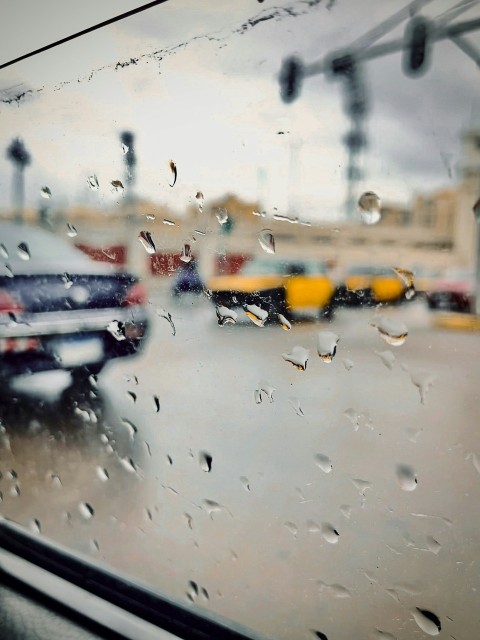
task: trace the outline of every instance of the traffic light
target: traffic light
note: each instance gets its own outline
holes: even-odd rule
[[[279,79],[280,81],[280,92],[282,100],[286,103],[291,103],[299,96],[302,82],[303,80],[303,63],[298,58],[292,57],[286,59],[283,61]]]
[[[412,76],[417,76],[422,74],[427,70],[430,58],[430,44],[431,26],[429,21],[425,17],[418,16],[409,22],[406,28],[403,57],[403,69],[406,74]]]

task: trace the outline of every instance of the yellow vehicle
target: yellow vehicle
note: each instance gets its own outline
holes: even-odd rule
[[[384,267],[365,266],[361,265],[352,267],[348,270],[343,287],[340,286],[336,296],[339,303],[349,305],[373,303],[373,304],[395,302],[401,299],[404,295],[406,287],[401,278],[399,278],[392,268]]]
[[[281,313],[285,316],[312,312],[329,318],[333,309],[332,305],[335,289],[334,283],[327,274],[327,269],[324,263],[316,261],[300,261],[261,258],[247,262],[237,274],[212,277],[207,286],[212,292],[212,299],[215,304],[223,305],[229,308],[254,304],[268,311],[269,315]]]

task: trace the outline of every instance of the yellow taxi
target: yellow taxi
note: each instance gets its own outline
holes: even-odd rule
[[[255,258],[245,264],[237,274],[217,276],[210,279],[207,284],[212,294],[212,299],[215,304],[233,307],[255,304],[271,313],[290,315],[313,313],[328,317],[332,313],[335,288],[333,281],[328,275],[326,265],[318,261],[313,261]]]
[[[352,266],[347,272],[343,287],[339,287],[337,297],[341,303],[349,305],[373,303],[389,303],[398,301],[403,297],[407,286],[392,268],[385,267],[377,267],[369,265]]]

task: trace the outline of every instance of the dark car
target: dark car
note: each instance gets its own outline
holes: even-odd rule
[[[38,228],[0,222],[0,367],[2,378],[7,380],[16,375],[56,369],[70,370],[79,381],[98,373],[110,359],[133,355],[139,350],[147,331],[146,293],[142,284],[131,274],[112,270],[111,266],[92,261],[85,254],[62,239]]]
[[[450,311],[462,313],[468,313],[472,311],[473,307],[474,275],[472,271],[459,269],[451,269],[446,272],[443,278],[437,280],[427,293],[427,300],[429,308],[433,310],[437,310]]]
[[[173,295],[178,296],[185,293],[199,294],[204,290],[204,286],[198,271],[196,261],[192,258],[189,262],[183,263],[176,276],[172,289]]]

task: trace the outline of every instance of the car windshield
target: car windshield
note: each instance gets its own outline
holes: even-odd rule
[[[480,210],[480,3],[466,0],[235,0],[178,0],[144,5],[133,0],[68,2],[21,0],[3,3],[0,41],[0,514],[44,537],[144,583],[185,608],[249,628],[251,637],[404,640],[438,635],[459,640],[478,638],[480,454],[478,419],[480,301],[479,242]]]

